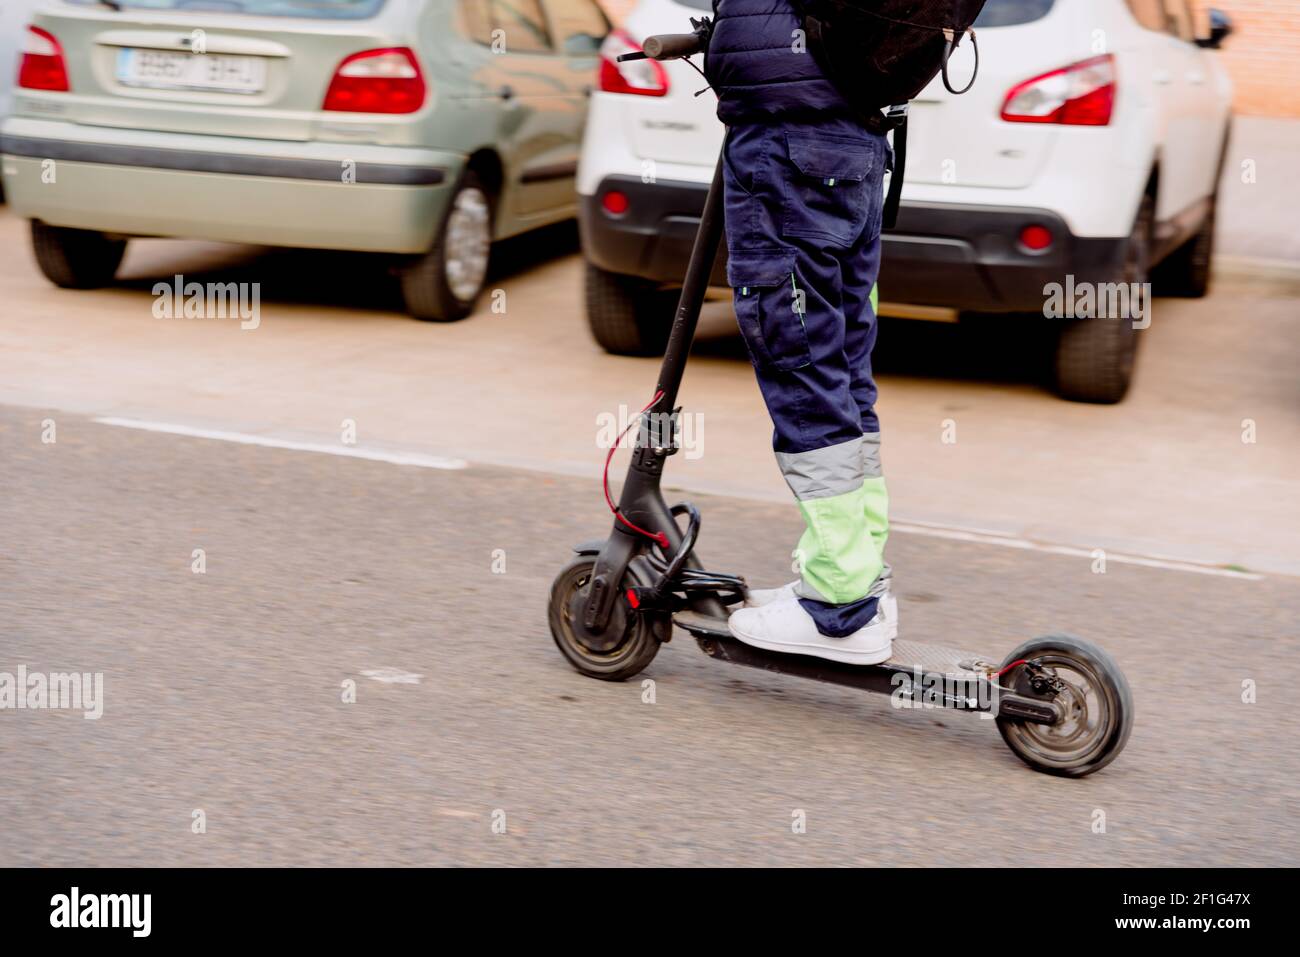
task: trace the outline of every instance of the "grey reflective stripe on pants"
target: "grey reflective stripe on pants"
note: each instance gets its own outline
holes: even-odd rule
[[[862,485],[866,458],[864,450],[865,435],[840,444],[798,453],[775,453],[782,474],[797,500],[802,501],[830,497],[854,491]],[[878,455],[879,436],[877,432],[875,459],[878,468]]]
[[[864,478],[872,478],[882,476],[882,470],[880,456],[881,432],[864,433],[861,444],[862,452],[861,460],[862,464],[862,474]]]

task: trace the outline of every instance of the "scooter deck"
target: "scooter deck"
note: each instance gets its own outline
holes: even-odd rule
[[[673,616],[674,623],[694,636],[705,653],[711,657],[768,671],[854,687],[875,692],[894,694],[901,688],[913,689],[919,694],[923,688],[937,689],[939,705],[970,710],[989,710],[981,704],[988,697],[977,693],[981,682],[989,681],[991,665],[981,656],[950,647],[920,642],[894,640],[891,658],[882,664],[864,665],[843,663],[808,655],[775,652],[748,645],[733,637],[724,620],[685,609]]]

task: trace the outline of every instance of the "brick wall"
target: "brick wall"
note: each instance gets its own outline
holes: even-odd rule
[[[1247,115],[1300,117],[1300,0],[1193,0],[1193,4],[1202,11],[1212,6],[1226,12],[1233,20],[1234,31],[1217,54],[1232,77],[1236,93],[1236,112]],[[636,0],[602,0],[603,5],[616,23],[635,6]]]
[[[605,10],[609,16],[616,24],[633,9],[636,5],[637,0],[597,0]]]
[[[1213,6],[1225,12],[1233,21],[1234,31],[1217,54],[1233,79],[1236,97],[1235,108],[1238,113],[1247,115],[1300,117],[1300,0],[1195,0],[1201,10]]]

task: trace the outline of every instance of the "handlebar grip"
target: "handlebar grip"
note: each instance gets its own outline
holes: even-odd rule
[[[699,33],[688,33],[684,34],[673,34],[653,35],[646,38],[643,47],[646,57],[657,60],[666,60],[684,58],[703,51],[703,39]]]

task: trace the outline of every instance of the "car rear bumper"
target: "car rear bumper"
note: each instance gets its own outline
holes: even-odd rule
[[[0,144],[6,196],[16,214],[58,225],[132,235],[178,237],[291,246],[414,253],[430,248],[450,189],[465,158],[450,152],[353,144],[283,142],[102,128],[27,118],[9,118],[0,129]]]
[[[579,226],[584,257],[593,264],[609,271],[669,283],[680,283],[683,278],[707,195],[707,184],[673,181],[659,181],[647,184],[634,177],[617,175],[605,177],[593,195],[579,195]],[[627,212],[617,215],[606,212],[601,199],[612,189],[624,193],[629,199]],[[712,276],[713,285],[726,286],[725,247],[719,254]]]
[[[1041,311],[1046,297],[1044,286],[1074,277],[1074,282],[1114,282],[1122,276],[1125,238],[1077,238],[1060,215],[1043,209],[927,203],[903,203],[896,228],[884,235],[880,298],[903,303],[990,312]],[[610,176],[603,180],[594,194],[581,197],[580,222],[584,254],[591,263],[607,270],[668,283],[681,282],[707,191],[706,184],[682,182],[645,183],[631,176]],[[1044,226],[1054,237],[1048,250],[1031,252],[1019,245],[1020,230],[1029,225]],[[611,189],[628,196],[628,211],[615,216],[604,209],[601,198]],[[726,286],[724,249],[714,267],[713,284]]]

